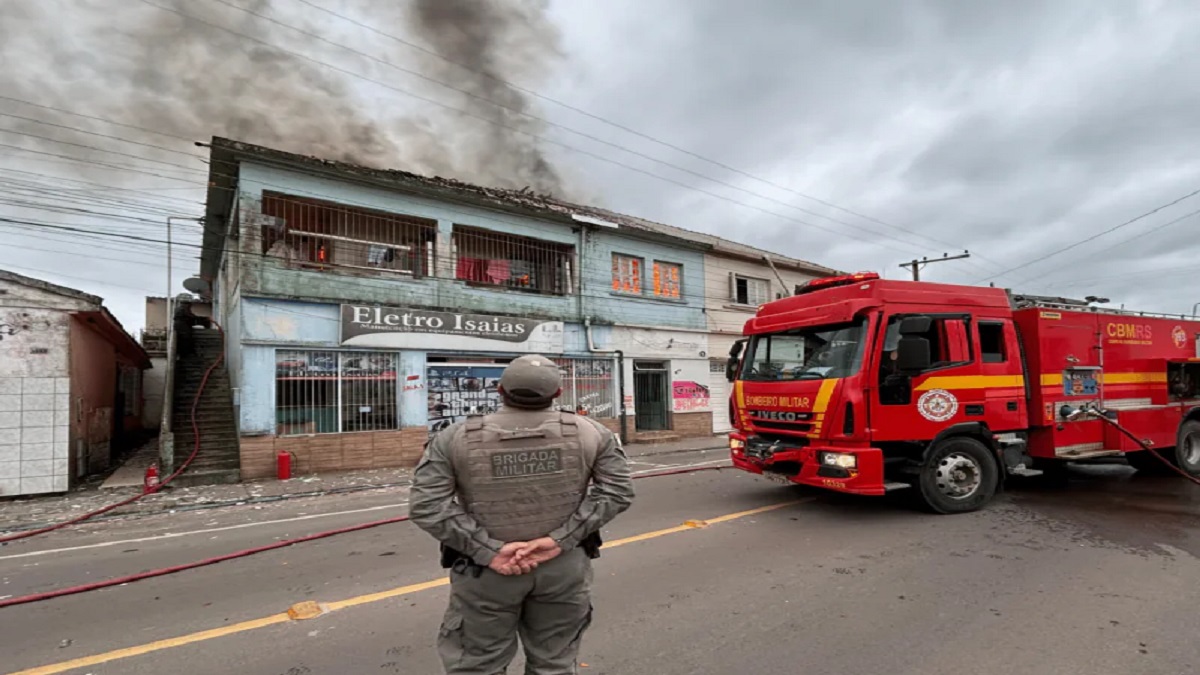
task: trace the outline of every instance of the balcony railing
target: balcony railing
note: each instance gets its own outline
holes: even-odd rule
[[[564,295],[573,293],[572,267],[574,247],[526,237],[455,225],[452,243],[456,279],[480,285],[493,286],[542,294]]]
[[[449,243],[443,240],[440,252],[436,221],[265,191],[260,205],[263,218],[252,221],[244,232],[255,241],[245,241],[243,250],[256,251],[285,267],[357,276],[416,278],[442,276],[474,285],[548,295],[569,295],[575,292],[575,250],[572,245],[455,224]]]
[[[262,214],[274,217],[261,228],[262,253],[288,266],[358,275],[422,277],[430,275],[435,255],[436,223],[432,221],[268,192],[262,200]]]

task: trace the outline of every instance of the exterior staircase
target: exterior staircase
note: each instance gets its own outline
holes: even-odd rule
[[[200,397],[195,420],[200,434],[200,449],[191,465],[170,484],[179,487],[240,482],[240,464],[239,441],[227,368],[223,361],[211,374]],[[175,366],[172,419],[174,468],[179,469],[196,447],[191,418],[192,406],[207,370],[222,353],[224,343],[221,331],[196,327],[191,329],[195,348],[195,354],[178,356]]]

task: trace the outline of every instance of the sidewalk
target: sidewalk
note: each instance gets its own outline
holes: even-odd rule
[[[228,485],[215,485],[178,488],[168,487],[161,492],[101,516],[90,522],[99,522],[106,519],[172,512],[266,503],[287,499],[400,487],[409,484],[411,472],[410,468],[387,468],[298,476],[286,481],[271,479]],[[66,494],[41,497],[23,497],[0,501],[0,532],[31,529],[74,517],[141,493],[144,469],[157,451],[157,441],[153,440],[130,456],[126,463],[103,482],[94,481]],[[627,455],[632,459],[727,447],[724,435],[654,444],[630,444],[625,447]]]

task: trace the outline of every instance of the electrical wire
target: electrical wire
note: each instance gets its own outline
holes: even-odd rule
[[[856,236],[831,228],[772,211],[701,188],[582,149],[512,126],[369,77],[347,69],[306,55],[208,21],[174,8],[160,5],[150,0],[138,0],[143,3],[252,42],[334,71],[458,113],[545,143],[675,185],[679,187],[774,216],[803,226],[821,230],[894,251],[896,247],[888,246],[879,241]],[[891,237],[882,233],[864,230],[878,236]]]
[[[1071,244],[1052,251],[1027,262],[994,275],[981,279],[977,283],[994,279],[1000,276],[1005,276],[1013,272],[1027,267],[1078,247],[1144,219],[1156,213],[1200,194],[1200,188],[1126,221]]]
[[[722,162],[681,147],[561,101],[445,56],[436,51],[385,32],[377,28],[306,0],[295,0],[312,8],[394,41],[443,60],[475,74],[515,90],[561,107],[630,134],[722,169],[756,181],[770,187],[796,195],[853,216],[955,249],[963,247],[940,240],[904,227],[869,216],[760,177]],[[989,260],[980,254],[979,259]]]
[[[190,454],[177,470],[156,485],[148,487],[141,493],[61,522],[37,529],[19,532],[0,537],[0,544],[7,543],[59,530],[88,520],[139,500],[150,494],[159,492],[185,471],[195,459],[201,448],[201,436],[198,425],[197,414],[200,400],[206,388],[211,375],[224,360],[224,349],[222,348],[214,360],[203,373],[190,409],[190,422],[192,427],[194,446]],[[212,319],[212,323],[224,342],[224,331],[216,321]],[[0,602],[0,608],[8,606]]]
[[[507,105],[471,91],[377,57],[365,52],[332,40],[313,32],[302,29],[256,11],[239,6],[226,0],[211,0],[296,32],[304,36],[345,50],[374,62],[443,87],[545,125],[556,128],[606,146],[739,192],[793,209],[877,236],[886,237],[904,245],[910,243],[891,235],[800,207],[769,196],[757,193],[732,183],[711,177],[702,173],[670,163],[645,153],[630,149],[621,145],[532,114],[518,107]],[[539,136],[534,136],[542,140],[548,140]]]

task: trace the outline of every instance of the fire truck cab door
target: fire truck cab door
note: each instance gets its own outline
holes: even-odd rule
[[[878,441],[909,440],[929,440],[947,426],[966,421],[983,420],[986,393],[984,389],[971,387],[979,371],[970,317],[962,314],[940,315],[931,315],[927,330],[900,336],[900,325],[905,317],[897,314],[889,318],[883,340],[876,351],[875,366],[878,372],[878,385],[872,398],[873,412],[872,416],[873,438]],[[919,370],[903,370],[900,340],[913,338],[928,341],[929,365]]]

